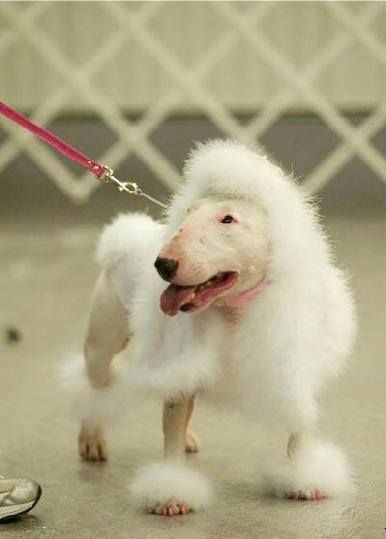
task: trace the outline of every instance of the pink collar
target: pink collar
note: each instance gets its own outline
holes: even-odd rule
[[[269,282],[265,275],[255,286],[247,290],[233,296],[229,296],[222,299],[225,306],[233,308],[238,308],[243,307],[251,301],[258,294],[265,289]]]

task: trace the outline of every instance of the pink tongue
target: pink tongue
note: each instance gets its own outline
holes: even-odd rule
[[[173,316],[177,314],[181,306],[186,303],[188,299],[195,287],[193,286],[187,286],[183,287],[170,284],[166,289],[161,295],[160,304],[162,311],[169,316]]]

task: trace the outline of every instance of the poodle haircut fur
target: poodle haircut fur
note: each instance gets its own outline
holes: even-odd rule
[[[92,303],[89,329],[85,345],[85,358],[90,389],[83,409],[80,451],[83,458],[94,460],[106,458],[106,447],[103,435],[103,422],[109,419],[115,385],[122,401],[125,392],[152,391],[164,400],[163,428],[165,439],[165,461],[144,466],[133,478],[131,492],[135,507],[166,515],[181,514],[206,507],[212,498],[208,481],[184,462],[184,451],[197,451],[198,443],[189,425],[194,398],[207,399],[219,406],[231,406],[254,418],[266,419],[290,433],[286,458],[265,475],[266,489],[274,495],[299,499],[317,499],[347,492],[350,487],[350,470],[345,458],[337,446],[317,439],[318,397],[325,383],[342,372],[355,338],[356,322],[354,303],[344,274],[335,266],[330,247],[313,206],[297,184],[264,156],[238,143],[216,140],[197,146],[186,161],[184,172],[185,181],[169,206],[164,225],[143,214],[120,215],[101,234],[97,255],[102,271]],[[110,364],[115,354],[124,349],[128,341],[129,367],[124,383],[111,373]]]

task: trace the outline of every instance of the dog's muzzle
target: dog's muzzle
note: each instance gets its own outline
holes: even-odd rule
[[[159,274],[164,280],[169,281],[176,275],[179,263],[177,260],[166,258],[161,257],[157,257],[154,265],[156,268]]]

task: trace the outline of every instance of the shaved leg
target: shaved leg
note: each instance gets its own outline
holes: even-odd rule
[[[163,422],[164,444],[164,456],[166,460],[179,461],[184,460],[185,456],[185,443],[187,426],[193,409],[193,398],[189,398],[181,397],[181,399],[165,401],[163,409]]]
[[[129,340],[128,335],[127,313],[120,301],[111,281],[106,273],[102,273],[96,285],[91,303],[90,318],[88,330],[84,346],[84,354],[89,382],[95,389],[102,389],[113,383],[110,366],[114,356],[126,346]],[[83,460],[102,461],[107,459],[107,449],[102,426],[85,418],[82,423],[78,441],[79,447],[79,454]]]
[[[84,352],[89,380],[92,386],[96,388],[103,388],[111,383],[110,365],[115,355],[125,348],[129,339],[128,332],[127,313],[120,301],[118,296],[110,279],[106,273],[102,273],[97,282],[92,299],[90,313],[89,325],[84,347]]]

